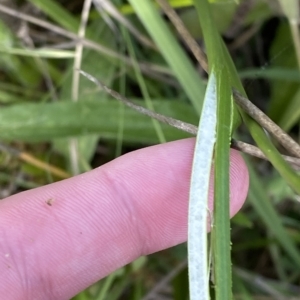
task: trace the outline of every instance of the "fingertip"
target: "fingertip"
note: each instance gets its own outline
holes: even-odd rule
[[[230,157],[230,188],[231,186],[230,193],[230,197],[231,201],[230,208],[230,214],[232,218],[235,214],[239,211],[243,205],[247,197],[249,186],[249,174],[247,166],[241,154],[236,150],[231,150]]]
[[[173,246],[186,240],[187,232],[187,221],[189,184],[194,148],[195,139],[188,139],[146,148],[123,156],[104,166],[71,179],[16,195],[1,203],[0,218],[0,231],[7,233],[7,242],[1,246],[14,260],[16,268],[6,268],[7,258],[1,266],[3,271],[0,286],[0,292],[13,285],[15,294],[24,294],[23,279],[34,289],[33,294],[51,292],[54,298],[63,295],[66,299],[121,266],[128,263],[141,254],[147,254]],[[240,209],[246,199],[249,183],[248,171],[242,156],[233,149],[230,155],[230,181],[231,199],[230,212],[232,216]],[[18,270],[27,270],[28,266],[34,266],[35,272],[28,273],[26,278],[19,278],[14,274],[24,274]],[[49,285],[49,291],[44,291],[46,285],[40,285],[41,278]],[[51,206],[47,205],[49,198],[53,202]]]

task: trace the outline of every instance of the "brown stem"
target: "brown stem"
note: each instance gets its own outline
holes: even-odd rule
[[[163,115],[152,111],[147,109],[132,102],[132,101],[106,86],[93,76],[81,70],[79,70],[80,73],[101,88],[107,93],[117,100],[121,101],[123,103],[127,106],[135,110],[140,113],[153,118],[159,121],[170,125],[176,128],[189,133],[193,135],[197,135],[198,127],[192,124],[188,123],[169,117]],[[232,140],[231,147],[240,151],[259,158],[267,160],[267,158],[260,149],[255,146],[239,141]],[[291,164],[295,169],[300,170],[300,159],[298,158],[283,155],[283,158]]]
[[[17,157],[23,161],[32,165],[40,169],[42,169],[60,178],[65,179],[70,177],[72,176],[63,170],[55,166],[49,164],[36,158],[30,154],[26,152],[23,152],[17,149],[7,145],[0,143],[0,151],[3,151],[9,153],[14,156]]]
[[[182,21],[175,11],[166,0],[156,0],[156,2],[160,5],[164,12],[168,17],[186,44],[190,49],[193,54],[202,68],[208,73],[208,65],[206,56],[198,44],[187,29]]]
[[[233,89],[234,98],[238,105],[256,121],[264,128],[276,138],[276,140],[292,154],[300,159],[300,145],[297,143],[285,132],[265,114],[259,109],[250,101],[246,97],[242,96],[239,92]]]

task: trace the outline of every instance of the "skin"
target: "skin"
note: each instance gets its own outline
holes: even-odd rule
[[[92,171],[69,179],[18,194],[0,201],[0,297],[7,300],[46,299],[69,299],[98,280],[142,255],[146,255],[185,242],[187,237],[187,217],[189,182],[194,146],[194,138],[150,147],[130,153]],[[231,165],[230,176],[231,196],[230,213],[232,217],[243,205],[248,189],[248,172],[242,157],[234,149],[231,153]],[[210,193],[209,206],[212,210],[212,193]]]

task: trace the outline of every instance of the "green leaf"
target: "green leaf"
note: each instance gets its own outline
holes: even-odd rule
[[[300,75],[299,70],[290,68],[270,67],[266,69],[250,69],[239,71],[239,75],[241,79],[256,79],[261,78],[271,80],[279,80],[295,82],[300,82]]]
[[[139,67],[134,47],[130,37],[127,31],[123,29],[123,34],[127,43],[127,48],[130,56],[133,63],[133,67],[135,75],[136,78],[140,89],[148,109],[154,111],[154,109],[150,95],[146,84]],[[153,119],[152,118],[153,127],[154,127],[158,137],[160,143],[164,143],[166,142],[163,131],[162,130],[161,125],[157,120]]]
[[[193,1],[191,0],[170,0],[170,5],[175,8],[179,8],[191,6],[193,5]],[[124,14],[131,14],[135,12],[134,8],[130,5],[126,4],[126,5],[121,6],[120,11]],[[155,6],[158,7],[158,5]]]
[[[283,226],[280,218],[269,200],[264,187],[262,185],[258,177],[248,159],[246,159],[250,176],[250,185],[248,197],[251,203],[260,217],[266,225],[268,229],[276,238],[281,245],[283,249],[287,252],[297,266],[300,267],[300,255],[298,250],[296,246]]]
[[[106,99],[106,95],[97,93],[92,100],[79,101],[75,103],[70,101],[65,101],[49,103],[27,104],[18,104],[8,107],[3,107],[0,111],[0,139],[8,141],[20,140],[27,141],[48,141],[55,138],[64,137],[77,137],[96,133],[107,138],[116,138],[118,130],[119,106],[119,102],[111,99]],[[151,119],[130,109],[125,106],[124,113],[124,140],[132,142],[152,144],[158,142],[157,136],[153,127]],[[189,105],[175,101],[168,101],[161,99],[153,100],[154,108],[159,112],[181,120],[196,124],[197,122],[197,116],[193,108]],[[188,137],[189,135],[162,123],[162,127],[167,141]],[[143,101],[138,101],[138,103],[143,103]],[[90,88],[94,87],[91,83]]]
[[[214,22],[207,0],[195,0],[194,2],[198,13],[207,51],[210,72],[213,72],[216,78],[217,106],[217,137],[215,151],[214,169],[215,167],[214,214],[213,245],[214,272],[216,299],[228,300],[232,298],[232,290],[230,242],[229,183],[229,161],[230,143],[233,127],[239,123],[238,113],[234,109],[231,88],[233,86],[241,87],[234,67],[221,39]]]
[[[203,3],[207,4],[207,1],[203,0],[194,1],[198,11],[207,49],[208,57],[210,66],[215,65],[221,70],[226,63],[225,68],[227,68],[228,73],[228,77],[231,77],[230,81],[231,87],[237,88],[241,93],[245,95],[243,88],[239,79],[238,79],[236,70],[227,50],[226,49],[223,42],[218,41],[219,36],[215,28],[213,19],[208,14],[202,13],[203,10],[198,3]],[[295,191],[300,194],[300,185],[299,187],[300,176],[296,174],[289,164],[284,161],[278,151],[268,138],[264,131],[254,120],[249,117],[240,109],[239,110],[243,119],[251,134],[257,144],[268,158],[273,165]],[[220,53],[224,56],[220,60]]]
[[[264,153],[272,164],[277,170],[281,175],[293,189],[296,193],[300,194],[300,187],[299,183],[300,181],[300,177],[292,168],[283,158],[273,144],[264,131],[254,120],[249,117],[243,112],[241,112],[244,120],[252,136],[256,142],[258,146]]]
[[[282,79],[272,80],[270,83],[271,93],[270,98],[270,102],[268,108],[268,114],[273,121],[280,123],[282,116],[286,110],[289,106],[291,100],[295,95],[299,88],[299,83],[290,81],[291,80]],[[294,68],[297,66],[297,62],[294,48],[291,42],[292,37],[291,36],[289,27],[287,22],[281,22],[278,27],[277,33],[272,45],[270,52],[270,57],[276,57],[272,61],[272,66],[275,68]]]
[[[84,49],[82,54],[81,67],[82,68],[92,74],[97,74],[97,77],[108,85],[110,85],[116,70],[117,65],[111,63],[107,57],[103,57],[99,60],[99,54],[92,50],[88,49]],[[78,155],[81,167],[81,171],[89,170],[88,165],[95,152],[101,133],[99,131],[98,134],[91,134],[87,136],[82,136],[77,139],[77,145]],[[92,22],[87,29],[91,32],[94,32],[93,38],[96,42],[100,40],[112,49],[116,49],[115,38],[103,20],[99,19]],[[69,61],[68,70],[64,73],[66,73],[62,86],[60,94],[61,100],[71,99],[72,95],[73,73],[74,63],[73,61]],[[97,94],[90,95],[89,88],[90,88],[90,84],[81,77],[79,84],[79,101],[84,101],[87,99],[97,99]],[[63,154],[68,158],[70,154],[69,140],[58,139],[53,143],[56,150]]]
[[[141,0],[129,0],[130,3],[143,24],[155,42],[164,58],[173,71],[175,76],[176,77],[198,113],[200,113],[203,102],[205,90],[205,86],[202,80],[184,51],[183,50],[174,36],[169,29],[152,2],[149,0],[139,1]]]
[[[10,48],[0,46],[0,53],[5,53],[15,55],[26,56],[35,57],[39,57],[57,59],[74,58],[75,54],[74,51],[52,49],[50,49],[42,48],[44,49],[30,49],[14,48],[10,47]]]
[[[214,261],[215,265],[216,293],[217,299],[231,299],[232,297],[231,261],[230,248],[230,216],[229,212],[230,208],[229,176],[230,158],[230,144],[232,125],[232,110],[230,106],[232,102],[229,75],[224,71],[219,74],[217,93],[218,101],[218,113],[217,136],[215,155],[215,176],[214,219],[215,221],[213,233],[214,237]]]
[[[47,15],[51,17],[55,22],[59,24],[66,29],[71,30],[69,31],[75,32],[78,30],[79,26],[79,20],[75,18],[62,6],[56,1],[50,0],[29,0],[29,3],[30,2],[36,6]]]
[[[294,95],[290,102],[285,111],[282,115],[279,121],[279,126],[286,131],[288,131],[295,125],[299,122],[300,118],[300,89],[298,89],[297,93]]]
[[[22,59],[8,52],[17,43],[13,35],[13,34],[8,26],[0,20],[0,49],[4,50],[5,53],[1,53],[0,58],[0,66],[1,70],[8,71],[8,75],[11,76],[11,79],[20,83],[25,86],[30,87],[34,87],[39,83],[40,77],[36,69],[36,66],[30,58]]]

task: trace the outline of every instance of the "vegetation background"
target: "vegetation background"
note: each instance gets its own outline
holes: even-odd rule
[[[91,8],[87,9],[89,1],[73,0],[43,0],[15,1],[1,0],[0,5],[0,133],[1,163],[0,167],[1,199],[21,191],[50,183],[99,166],[126,152],[157,143],[183,138],[189,135],[140,115],[111,99],[85,78],[80,78],[76,69],[82,69],[97,77],[107,85],[139,103],[166,115],[195,124],[199,117],[196,107],[188,99],[185,89],[180,84],[147,33],[131,6],[125,0],[93,1]],[[248,199],[242,210],[232,220],[233,291],[236,299],[290,299],[299,297],[300,261],[293,249],[299,248],[300,238],[300,214],[299,199],[268,162],[248,157],[251,179],[251,184]],[[297,60],[300,56],[289,18],[282,10],[278,1],[270,0],[219,0],[212,3],[215,22],[228,47],[250,99],[295,139],[299,141],[300,93],[300,74]],[[114,273],[78,295],[73,299],[188,299],[188,285],[186,261],[186,244],[142,258]],[[190,0],[170,0],[171,4],[201,47],[205,50],[197,14]],[[184,56],[174,63],[182,64],[188,56],[205,84],[207,77],[165,15],[161,12],[161,19],[167,24],[183,51]],[[253,143],[246,129],[242,126],[238,130],[239,139]],[[32,16],[33,20],[7,14],[6,8]],[[76,42],[77,35],[84,37],[81,43]]]

